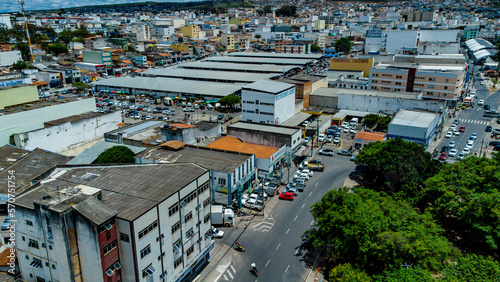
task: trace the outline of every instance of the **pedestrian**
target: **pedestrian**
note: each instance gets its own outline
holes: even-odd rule
[[[246,229],[247,228],[249,224],[248,221],[245,221],[244,229],[245,228]]]

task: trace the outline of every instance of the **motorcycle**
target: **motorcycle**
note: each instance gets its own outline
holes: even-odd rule
[[[235,250],[242,252],[245,252],[245,250],[243,246],[239,245],[238,244],[235,248]]]
[[[258,274],[257,269],[255,265],[255,263],[253,263],[251,264],[252,268],[250,271],[251,273],[257,277],[258,277]]]

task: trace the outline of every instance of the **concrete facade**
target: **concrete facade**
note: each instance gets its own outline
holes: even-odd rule
[[[81,146],[89,142],[102,138],[106,132],[117,129],[118,125],[121,121],[121,115],[119,111],[109,113],[74,121],[70,120],[64,121],[57,125],[51,126],[36,130],[17,134],[14,135],[15,145],[28,150],[33,150],[38,147],[49,151],[58,152],[66,151],[76,147]]]
[[[440,114],[416,111],[403,110],[398,112],[390,123],[389,123],[387,136],[389,139],[398,138],[408,141],[414,142],[421,145],[428,146],[431,139],[440,122]]]
[[[19,86],[9,87],[4,88],[0,88],[0,111],[6,107],[23,104],[31,102],[38,101],[39,99],[37,88],[35,85],[23,85]]]
[[[91,98],[89,99],[83,99],[65,103],[54,103],[53,105],[30,110],[12,113],[0,116],[0,146],[2,146],[9,143],[9,137],[10,135],[22,132],[26,132],[42,128],[44,127],[44,123],[49,121],[87,112],[94,112],[96,109],[95,98]]]
[[[0,66],[3,67],[10,66],[15,63],[19,61],[23,61],[22,59],[21,52],[17,50],[13,50],[15,51],[8,51],[0,52]]]
[[[245,122],[241,122],[227,127],[227,135],[238,138],[244,142],[254,144],[280,148],[285,145],[292,151],[302,144],[302,130],[298,128],[280,126],[264,124],[249,124]]]

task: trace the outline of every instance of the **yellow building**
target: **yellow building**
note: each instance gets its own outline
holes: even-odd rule
[[[183,36],[188,37],[191,39],[198,39],[199,37],[199,26],[197,25],[190,25],[186,26],[181,26],[180,28],[181,34],[182,32]]]
[[[23,104],[31,102],[38,101],[39,99],[37,87],[36,85],[21,85],[17,86],[12,86],[4,87],[0,88],[0,111],[6,107]]]
[[[364,71],[364,77],[369,77],[370,68],[374,66],[374,58],[365,59],[343,58],[330,58],[330,70],[343,71]]]
[[[241,19],[237,18],[233,18],[229,20],[229,24],[240,25],[244,24],[243,23],[243,21]]]
[[[315,20],[314,23],[314,30],[320,30],[325,29],[325,20]]]
[[[179,51],[184,53],[189,52],[190,45],[191,46],[193,45],[187,44],[172,44],[171,47],[174,51]]]
[[[232,34],[222,34],[221,39],[221,43],[226,49],[227,50],[234,50],[235,48],[235,36]]]

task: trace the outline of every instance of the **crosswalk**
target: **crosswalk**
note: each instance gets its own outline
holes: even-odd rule
[[[219,280],[220,281],[233,281],[236,276],[236,270],[234,266],[234,261],[232,261],[226,269],[226,270],[222,275]]]
[[[460,122],[465,123],[475,124],[484,125],[489,125],[490,123],[490,121],[486,121],[470,119],[460,119],[459,118]]]

